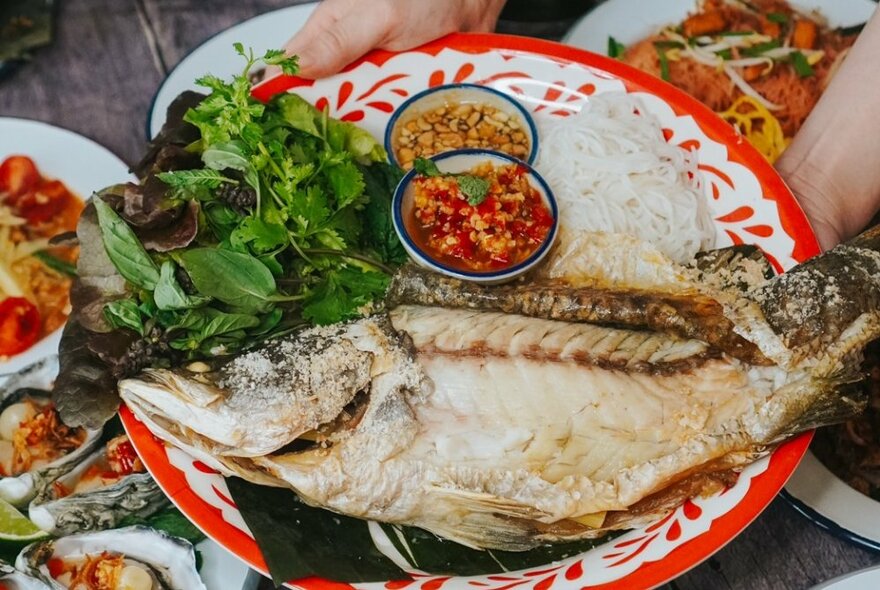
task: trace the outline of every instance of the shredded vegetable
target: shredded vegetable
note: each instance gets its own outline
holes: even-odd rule
[[[790,142],[785,137],[778,119],[759,101],[749,96],[742,96],[727,110],[719,113],[720,116],[735,126],[742,135],[772,163],[778,158]]]

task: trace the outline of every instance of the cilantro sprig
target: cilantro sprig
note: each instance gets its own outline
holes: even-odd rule
[[[462,194],[467,197],[468,204],[472,206],[477,206],[481,204],[487,196],[490,185],[489,181],[483,178],[469,174],[462,173],[450,174],[441,172],[434,161],[424,158],[415,158],[413,165],[414,169],[420,174],[427,177],[449,177],[455,180]]]
[[[125,208],[95,199],[105,251],[129,286],[130,296],[106,305],[103,316],[111,326],[145,335],[160,330],[171,347],[192,358],[233,352],[307,323],[328,324],[356,316],[384,293],[394,267],[407,259],[390,222],[390,198],[402,172],[387,165],[385,151],[369,133],[351,123],[332,118],[295,94],[281,94],[265,104],[253,99],[248,74],[258,62],[278,66],[287,74],[297,73],[297,59],[272,49],[259,58],[236,42],[235,50],[246,62],[240,74],[227,81],[208,74],[196,82],[211,92],[183,118],[197,129],[199,138],[186,149],[200,157],[202,168],[160,171],[154,175],[166,189],[166,205],[196,210],[198,226],[195,239],[183,247],[161,253],[149,250],[121,213]]]

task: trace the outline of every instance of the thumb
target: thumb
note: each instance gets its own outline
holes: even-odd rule
[[[334,74],[382,42],[387,33],[388,21],[374,11],[349,11],[336,19],[332,13],[320,14],[316,12],[301,31],[292,38],[285,46],[287,53],[299,55],[300,75],[306,78],[319,78]]]

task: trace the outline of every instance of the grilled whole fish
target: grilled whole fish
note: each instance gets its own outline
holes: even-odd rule
[[[119,384],[123,400],[158,436],[184,447],[222,471],[264,484],[290,487],[309,503],[353,516],[418,526],[472,547],[522,551],[543,543],[599,536],[608,530],[631,527],[663,514],[687,497],[713,492],[734,481],[737,471],[795,433],[849,417],[865,405],[858,370],[862,346],[880,334],[880,241],[876,230],[772,280],[714,281],[705,275],[725,257],[714,257],[690,272],[660,273],[649,264],[620,279],[617,295],[630,292],[646,298],[698,296],[712,305],[685,315],[696,334],[727,330],[725,338],[703,338],[635,309],[606,309],[611,305],[641,306],[637,299],[610,299],[599,285],[587,288],[572,275],[540,278],[541,285],[440,290],[443,281],[413,272],[399,276],[388,312],[343,324],[307,330],[215,366],[151,370]],[[666,280],[681,273],[680,288]]]

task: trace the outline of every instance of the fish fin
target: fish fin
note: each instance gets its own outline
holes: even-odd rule
[[[170,393],[182,399],[187,403],[202,408],[207,407],[219,399],[225,397],[222,390],[212,385],[183,377],[170,370],[164,369],[145,369],[141,376],[144,381],[162,386]],[[125,383],[132,387],[138,386],[138,380],[125,380]],[[119,390],[123,389],[122,383]]]
[[[805,408],[796,401],[787,406],[788,418],[783,417],[780,421],[781,427],[772,432],[765,444],[779,442],[797,434],[820,427],[845,421],[857,413],[863,411],[869,400],[865,380],[821,379],[811,379],[796,387],[802,391],[812,390],[812,395],[800,395],[794,393],[793,398],[809,399]]]
[[[523,504],[514,500],[487,493],[466,490],[434,486],[430,488],[431,496],[440,501],[446,501],[473,511],[482,511],[515,518],[528,518],[535,519],[548,516],[547,514],[531,505]]]
[[[475,549],[500,549],[508,551],[521,551],[530,549],[539,544],[537,519],[548,515],[533,506],[523,504],[511,499],[480,492],[440,487],[433,487],[430,491],[431,504],[438,505],[446,503],[453,507],[452,513],[462,515],[459,519],[441,519],[417,524],[440,536]],[[448,514],[449,512],[438,509],[437,514]]]

